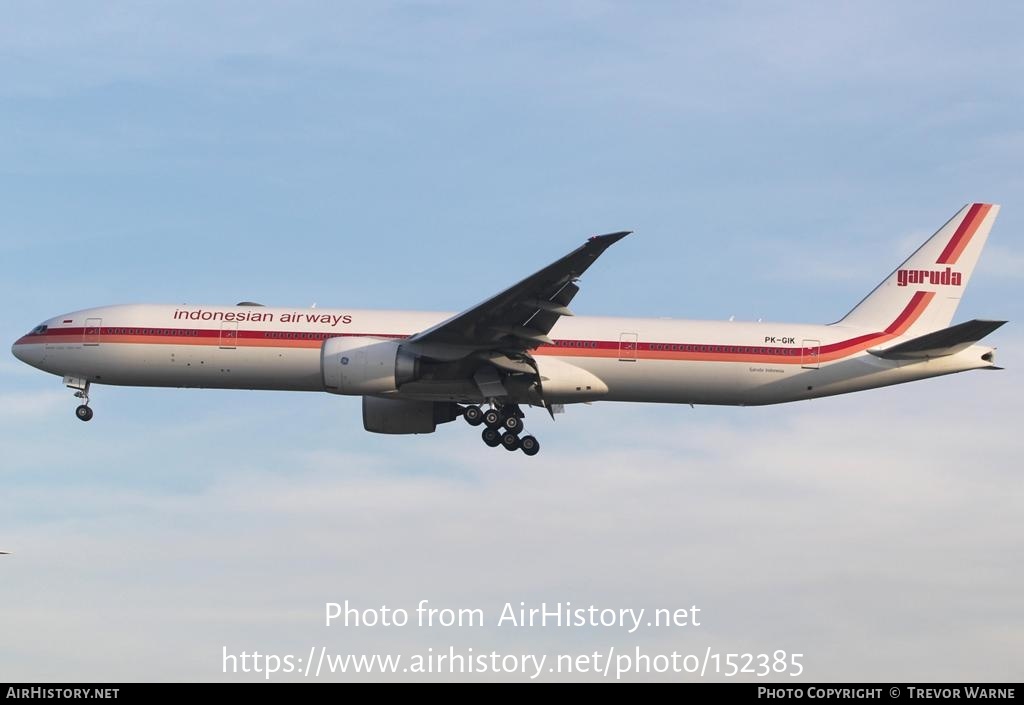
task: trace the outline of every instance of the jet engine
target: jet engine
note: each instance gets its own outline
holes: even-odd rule
[[[326,391],[337,394],[352,395],[380,394],[397,391],[400,386],[419,378],[420,366],[418,357],[403,349],[400,341],[366,337],[337,337],[324,340],[321,352],[321,372]]]
[[[363,396],[363,422],[365,430],[376,433],[391,434],[413,434],[434,433],[437,424],[450,422],[461,416],[462,411],[458,404],[451,402],[438,402],[380,398]]]

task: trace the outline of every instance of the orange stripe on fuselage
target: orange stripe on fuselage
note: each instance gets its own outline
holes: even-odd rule
[[[592,341],[560,340],[558,345],[538,347],[533,353],[546,356],[611,359],[629,359],[793,365],[801,365],[810,357],[820,363],[844,358],[904,334],[921,316],[935,296],[934,292],[917,291],[900,314],[886,330],[824,345],[812,356],[812,348],[796,347],[789,348],[745,345],[695,344],[638,342],[635,350],[621,351],[618,341]],[[91,334],[88,342],[103,345],[119,344],[174,345],[239,348],[320,349],[325,339],[331,337],[365,337],[401,340],[405,336],[390,334],[350,334],[339,336],[321,333],[241,330],[230,336],[221,337],[216,330],[182,330],[179,335],[169,328],[159,335],[121,333],[124,327],[112,327],[119,333],[108,333],[103,328],[98,336]],[[40,335],[25,335],[15,344],[80,345],[84,342],[82,331],[61,335],[59,329]],[[718,350],[664,350],[667,346],[714,349]]]
[[[801,348],[783,348],[792,351],[792,354],[735,353],[721,352],[672,351],[650,349],[651,343],[639,343],[637,350],[624,353],[615,348],[584,349],[558,346],[543,346],[533,351],[533,354],[546,356],[634,360],[632,359],[652,360],[726,362],[739,362],[757,364],[801,364],[803,351]],[[723,345],[704,345],[696,347],[723,348],[746,348],[755,346]]]

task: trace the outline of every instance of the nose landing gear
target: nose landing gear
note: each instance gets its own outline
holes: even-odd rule
[[[531,435],[520,437],[524,429],[524,415],[518,405],[506,404],[485,411],[474,405],[467,406],[463,413],[465,420],[472,426],[486,425],[481,434],[483,442],[490,447],[502,446],[509,451],[521,450],[527,456],[537,455],[540,445],[536,438]]]
[[[90,382],[75,378],[65,378],[64,382],[67,387],[77,390],[73,396],[84,401],[75,410],[75,414],[77,418],[84,422],[90,421],[93,417],[93,411],[89,406],[89,393]]]

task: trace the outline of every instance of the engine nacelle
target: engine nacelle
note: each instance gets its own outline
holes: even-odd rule
[[[458,404],[451,402],[437,402],[379,398],[363,396],[363,421],[365,430],[376,433],[391,434],[414,434],[433,433],[436,429],[436,425],[453,421],[461,415],[461,410]]]
[[[419,375],[419,361],[416,356],[402,349],[400,341],[363,337],[338,337],[325,340],[321,352],[321,372],[326,391],[337,394],[362,395],[394,392],[403,384],[417,379]]]

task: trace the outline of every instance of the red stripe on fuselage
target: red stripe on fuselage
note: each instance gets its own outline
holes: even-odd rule
[[[408,335],[380,333],[344,333],[305,331],[190,329],[117,326],[99,328],[53,328],[42,334],[28,334],[17,341],[14,345],[31,344],[57,345],[96,342],[104,344],[146,344],[215,346],[231,348],[237,347],[320,348],[324,340],[335,337],[360,337],[394,339],[405,339]],[[811,348],[724,344],[640,342],[635,349],[626,351],[625,356],[643,359],[802,364],[805,357],[813,355],[820,363],[845,357],[903,334],[920,316],[934,297],[934,292],[917,291],[900,314],[885,331],[862,335],[842,341],[822,346],[816,356]],[[540,355],[600,358],[617,358],[623,355],[619,341],[581,340],[560,339],[553,346],[542,346],[533,352]]]

